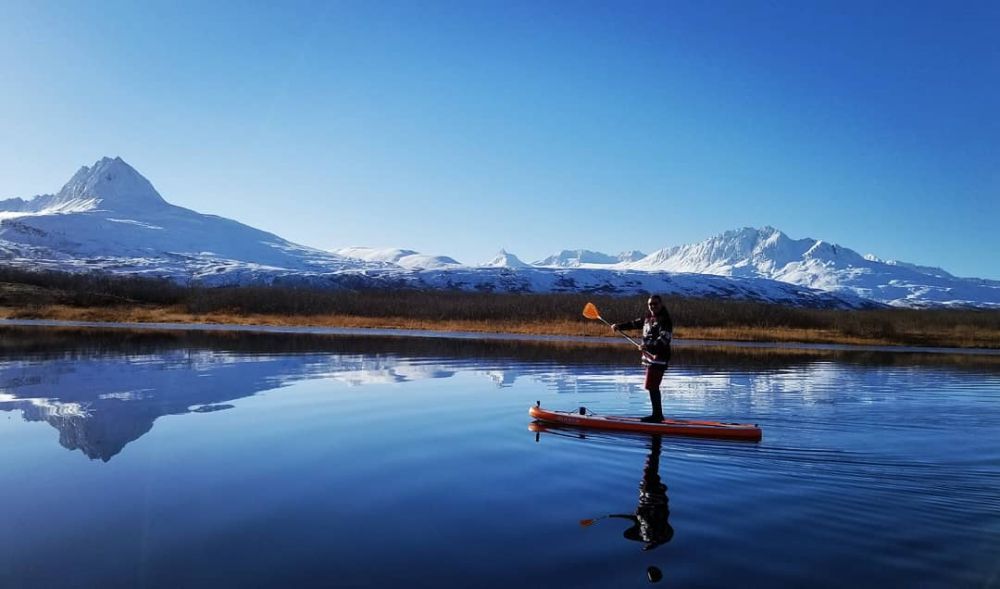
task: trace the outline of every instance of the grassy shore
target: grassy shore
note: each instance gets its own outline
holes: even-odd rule
[[[26,308],[0,307],[0,318],[17,319],[42,319],[76,321],[151,323],[155,322],[254,325],[416,329],[545,335],[592,336],[612,336],[610,330],[602,324],[581,319],[558,319],[526,321],[513,319],[432,319],[393,315],[375,317],[343,314],[321,314],[299,315],[248,313],[217,311],[193,314],[178,306],[73,307],[62,305],[34,305]],[[988,333],[960,326],[942,333],[917,330],[887,336],[863,335],[832,329],[793,327],[762,327],[733,325],[721,327],[677,326],[675,333],[676,338],[726,341],[828,343],[855,345],[896,345],[971,348],[1000,348],[1000,329]]]
[[[585,302],[593,301],[609,321],[624,321],[642,314],[645,298],[576,294],[507,294],[387,290],[355,292],[273,287],[208,288],[179,286],[162,280],[31,272],[0,268],[0,317],[113,322],[168,322],[221,324],[425,329],[586,336],[608,336],[611,331],[599,322],[585,320],[580,314]],[[675,321],[675,335],[682,339],[927,346],[1000,349],[1000,311],[887,309],[858,311],[789,308],[777,305],[728,300],[667,298],[666,303]]]

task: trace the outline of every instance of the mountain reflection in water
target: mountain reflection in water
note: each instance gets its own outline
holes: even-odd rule
[[[0,328],[0,410],[20,411],[26,421],[46,421],[59,431],[59,443],[69,450],[81,450],[88,458],[108,461],[149,430],[160,416],[211,412],[234,408],[233,401],[309,379],[329,379],[357,385],[449,378],[460,372],[478,373],[500,387],[513,386],[518,378],[529,378],[556,392],[627,392],[641,389],[641,372],[633,366],[632,352],[606,345],[565,344],[383,337],[202,333],[133,332],[39,328]],[[692,364],[700,369],[698,378],[677,378],[672,385],[697,396],[712,380],[724,379],[722,386],[747,387],[731,370],[743,362],[757,371],[754,387],[769,382],[758,373],[771,372],[778,378],[792,368],[809,367],[819,377],[830,358],[871,364],[928,361],[918,355],[742,350],[737,355],[728,350],[682,349],[675,354],[674,366]],[[959,358],[975,367],[976,358]]]
[[[0,328],[0,498],[9,509],[0,532],[0,587],[350,587],[641,587],[660,579],[665,586],[851,587],[856,586],[983,587],[995,579],[1000,542],[1000,374],[994,358],[775,350],[678,349],[663,385],[665,409],[673,416],[759,423],[765,434],[760,443],[592,432],[532,425],[526,410],[537,401],[560,410],[584,406],[599,414],[636,415],[649,409],[636,354],[624,346],[317,335],[306,336]],[[580,527],[580,517],[598,518],[591,526]]]

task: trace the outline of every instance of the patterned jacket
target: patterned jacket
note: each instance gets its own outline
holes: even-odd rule
[[[648,313],[643,317],[627,322],[616,324],[617,328],[621,330],[642,328],[642,341],[644,349],[643,358],[643,364],[665,364],[669,362],[671,353],[670,346],[673,328],[671,317],[665,308],[661,306],[656,315]]]

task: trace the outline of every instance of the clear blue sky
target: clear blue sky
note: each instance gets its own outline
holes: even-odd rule
[[[561,248],[646,251],[695,241],[737,227],[772,225],[796,238],[817,237],[882,257],[940,266],[960,275],[1000,278],[1000,2],[751,1],[627,2],[454,1],[354,2],[54,2],[7,0],[0,5],[0,198],[54,192],[82,165],[118,154],[149,178],[168,201],[238,220],[305,244],[326,248],[353,245],[406,247],[471,263],[485,261],[503,246],[530,262]]]

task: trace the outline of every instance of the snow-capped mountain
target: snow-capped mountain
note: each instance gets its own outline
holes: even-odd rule
[[[486,268],[529,268],[530,266],[522,261],[515,255],[501,249],[494,258],[487,262],[483,263],[481,267]]]
[[[539,261],[533,262],[533,266],[548,267],[587,267],[597,265],[619,264],[625,262],[632,262],[644,258],[646,254],[635,250],[620,253],[616,256],[584,249],[576,250],[563,250]]]
[[[422,254],[413,250],[393,248],[347,247],[331,250],[334,254],[348,258],[371,262],[388,262],[410,269],[439,269],[462,266],[460,262],[448,256]]]
[[[775,228],[765,227],[760,229],[748,228],[727,232],[695,244],[662,249],[634,263],[623,265],[628,270],[686,272],[738,277],[766,278],[831,292],[851,293],[863,298],[898,306],[983,306],[1000,307],[1000,281],[955,277],[941,269],[894,261],[885,262],[872,255],[863,256],[846,247],[815,239],[792,239]]]
[[[639,250],[628,250],[620,253],[615,257],[622,262],[632,262],[637,261],[643,258],[647,255]]]
[[[845,267],[868,263],[865,259],[852,250],[813,239],[792,240],[783,233],[770,227],[760,229],[748,228],[726,232],[695,244],[662,249],[629,265],[630,269],[654,271],[697,272],[733,276],[787,275],[791,265],[805,261],[828,262]]]
[[[119,158],[104,158],[91,167],[82,167],[57,194],[39,196],[27,201],[18,198],[0,201],[0,258],[8,263],[74,270],[97,269],[191,279],[210,279],[218,273],[245,281],[267,274],[272,268],[303,272],[324,272],[351,267],[353,263],[342,256],[292,243],[277,236],[222,217],[200,213],[167,203],[145,178]]]
[[[421,254],[412,250],[351,247],[327,252],[298,244],[223,217],[199,213],[168,203],[143,176],[119,158],[105,158],[78,171],[57,194],[0,200],[0,263],[13,266],[80,272],[91,270],[162,277],[206,285],[281,284],[339,288],[383,287],[511,292],[596,292],[614,294],[657,292],[669,295],[723,297],[821,307],[861,307],[885,303],[910,306],[949,305],[1000,307],[1000,281],[957,278],[940,269],[864,257],[847,248],[811,239],[793,240],[773,228],[738,230],[692,245],[665,249],[646,256],[634,251],[613,256],[587,250],[563,251],[531,266],[503,249],[494,259],[480,266],[464,266],[449,256]]]

